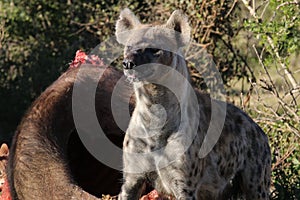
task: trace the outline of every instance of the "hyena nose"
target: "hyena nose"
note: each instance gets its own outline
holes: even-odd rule
[[[123,68],[126,69],[133,69],[133,67],[137,66],[131,61],[127,59],[124,59],[122,63],[123,64]]]

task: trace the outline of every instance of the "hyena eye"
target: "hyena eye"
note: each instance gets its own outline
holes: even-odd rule
[[[156,56],[159,56],[161,51],[161,49],[153,48],[148,48],[147,50],[152,54]]]
[[[142,49],[138,49],[136,50],[137,54],[141,54],[145,51]]]

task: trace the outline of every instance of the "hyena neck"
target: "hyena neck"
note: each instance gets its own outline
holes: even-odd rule
[[[173,132],[177,131],[180,125],[181,113],[182,110],[175,94],[165,87],[163,86],[151,83],[142,83],[140,82],[135,84],[136,108],[135,107],[134,115],[136,116],[137,124],[141,124],[147,132],[160,132],[166,137]]]
[[[173,55],[173,56],[171,65],[168,69],[175,69],[168,71],[163,71],[161,79],[159,84],[151,83],[143,81],[138,82],[134,82],[134,88],[136,99],[136,108],[134,114],[139,115],[142,122],[144,126],[151,128],[152,130],[156,127],[161,127],[163,122],[162,132],[172,132],[177,131],[181,122],[181,114],[185,115],[189,111],[187,106],[189,101],[190,92],[187,88],[190,83],[190,76],[186,64],[184,57],[180,54]],[[153,120],[150,119],[160,119],[160,121],[153,125]],[[183,106],[180,102],[185,102]]]
[[[191,79],[189,71],[187,66],[186,61],[183,55],[183,51],[182,53],[180,49],[179,49],[176,54],[175,54],[173,58],[172,63],[173,68],[177,70],[184,78],[186,80],[190,83]]]

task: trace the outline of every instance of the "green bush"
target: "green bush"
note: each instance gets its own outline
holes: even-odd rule
[[[262,3],[260,7],[255,7],[245,4],[250,16],[245,22],[245,27],[255,40],[253,46],[261,73],[258,81],[256,85],[252,84],[252,88],[256,91],[254,105],[248,108],[255,118],[264,129],[270,138],[270,142],[273,155],[272,176],[273,180],[272,199],[300,199],[300,128],[299,123],[300,119],[299,92],[299,74],[295,73],[295,68],[300,66],[292,66],[291,62],[291,58],[298,59],[297,55],[300,49],[300,13],[299,2],[279,0],[279,1],[272,0],[265,3]]]

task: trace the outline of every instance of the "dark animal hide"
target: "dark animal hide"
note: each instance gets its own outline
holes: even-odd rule
[[[92,199],[96,199],[103,194],[117,194],[120,190],[120,185],[122,176],[121,172],[108,167],[95,159],[84,147],[79,138],[75,128],[72,112],[72,90],[79,68],[72,68],[62,75],[40,95],[26,113],[18,127],[11,146],[8,168],[8,176],[11,192],[13,199],[27,200],[40,199],[83,199],[87,200]],[[111,95],[115,85],[122,75],[122,73],[110,67],[106,69],[99,67],[104,73],[100,80],[94,80],[98,86],[95,98],[95,106],[98,120],[103,130],[111,141],[120,147],[122,146],[123,137],[123,133],[115,123],[111,111]],[[88,66],[82,65],[80,69],[87,79],[90,75],[100,72],[95,66]],[[85,84],[86,79],[82,78],[78,84]]]

